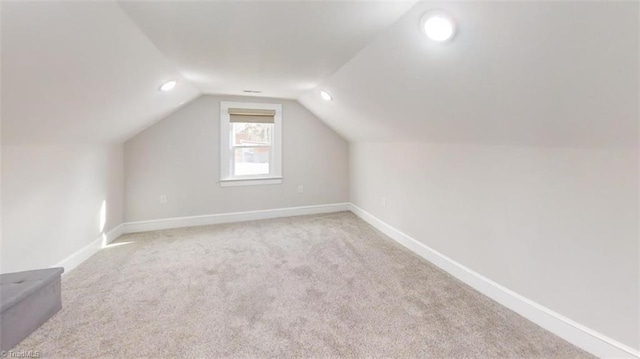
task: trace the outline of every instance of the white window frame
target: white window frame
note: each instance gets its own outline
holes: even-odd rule
[[[221,102],[220,109],[220,185],[224,187],[229,186],[276,184],[282,183],[282,104],[260,103],[228,102]],[[232,172],[233,165],[232,126],[230,122],[229,108],[275,110],[273,138],[273,144],[271,149],[269,167],[270,173],[266,175],[234,176]]]

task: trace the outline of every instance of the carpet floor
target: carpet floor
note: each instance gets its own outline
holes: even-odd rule
[[[349,212],[157,231],[123,236],[62,278],[63,309],[13,350],[17,351],[38,350],[43,358],[265,358],[270,357],[343,358],[583,358],[591,356],[477,292],[401,246]]]

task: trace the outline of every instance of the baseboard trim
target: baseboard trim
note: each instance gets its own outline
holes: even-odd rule
[[[101,235],[88,244],[54,265],[54,267],[63,267],[66,271],[63,273],[68,273],[97,252],[105,246],[124,234],[185,227],[256,220],[335,212],[346,211],[350,210],[349,203],[337,203],[333,204],[328,204],[261,210],[185,217],[171,218],[155,220],[131,222],[122,223],[108,232]]]
[[[124,233],[134,233],[177,228],[237,222],[296,216],[303,215],[349,211],[349,203],[336,203],[329,204],[281,208],[262,210],[203,215],[186,217],[177,217],[164,219],[143,221],[129,222],[124,223]]]
[[[276,218],[345,211],[350,211],[405,247],[492,299],[571,343],[601,358],[640,358],[640,352],[630,347],[561,315],[485,277],[431,248],[381,220],[366,211],[351,203],[330,204],[227,213],[123,223],[101,236],[55,265],[55,267],[64,267],[67,273],[123,234],[175,228]]]
[[[63,275],[74,269],[101,249],[107,244],[110,243],[124,233],[124,227],[122,223],[106,233],[102,234],[90,243],[75,252],[53,266],[54,267],[63,267],[65,270]]]
[[[121,224],[106,233],[106,240],[104,244],[109,244],[119,237],[125,233],[124,231],[125,229],[124,223],[121,223]]]
[[[405,247],[487,296],[547,330],[575,345],[601,358],[640,358],[640,352],[630,347],[561,315],[489,279],[442,254],[379,219],[366,211],[351,203],[349,207],[352,212],[365,221]]]

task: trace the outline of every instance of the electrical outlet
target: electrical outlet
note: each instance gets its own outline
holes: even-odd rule
[[[166,204],[167,202],[167,196],[163,194],[164,195],[160,195],[160,204]]]
[[[303,193],[304,191],[304,189],[302,185],[299,185],[297,188],[297,192],[299,193]]]
[[[387,204],[387,200],[386,197],[381,197],[381,206],[384,208],[386,208]]]

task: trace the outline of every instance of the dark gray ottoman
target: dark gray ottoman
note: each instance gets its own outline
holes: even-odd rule
[[[14,273],[0,274],[0,351],[8,351],[40,326],[61,309],[61,285],[60,278],[64,268],[51,268]]]

